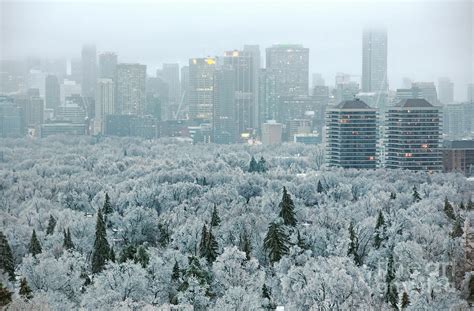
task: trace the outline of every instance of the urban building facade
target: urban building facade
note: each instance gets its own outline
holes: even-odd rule
[[[116,92],[115,100],[116,106],[115,113],[121,114],[140,115],[144,115],[146,100],[146,65],[136,64],[127,64],[123,63],[117,65]]]

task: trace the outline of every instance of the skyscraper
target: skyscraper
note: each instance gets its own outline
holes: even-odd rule
[[[117,60],[117,56],[115,53],[111,52],[104,52],[99,55],[99,78],[104,79],[115,79],[116,73]]]
[[[266,68],[270,70],[275,76],[275,80],[277,96],[308,95],[308,90],[309,84],[308,80],[309,74],[309,49],[305,48],[301,45],[274,45],[271,47],[266,49]]]
[[[179,64],[175,63],[165,63],[162,67],[161,73],[161,77],[168,86],[168,104],[165,108],[165,119],[174,119],[177,111],[180,100],[180,71]]]
[[[182,119],[186,116],[188,115],[188,96],[189,90],[188,92],[189,84],[189,66],[183,66],[181,69],[181,82],[180,80],[181,88],[181,97],[178,109],[176,118],[178,119]]]
[[[261,56],[260,49],[259,45],[244,45],[243,51],[249,54],[252,58],[253,66],[253,74],[252,72],[253,80],[253,91],[255,108],[254,111],[254,123],[256,128],[260,128],[260,108],[259,97],[260,99],[259,92],[259,77],[261,65]]]
[[[454,85],[449,78],[445,77],[441,77],[438,81],[439,101],[443,104],[449,104],[453,102],[454,100]]]
[[[49,109],[56,109],[60,104],[60,87],[59,82],[57,76],[53,75],[48,75],[45,80],[45,107]]]
[[[94,129],[94,133],[103,133],[104,131],[103,126],[107,115],[114,114],[115,112],[115,96],[114,83],[112,79],[99,79],[98,81],[95,102],[95,112]]]
[[[421,93],[420,95],[421,97],[420,98],[426,99],[430,104],[434,105],[438,105],[438,97],[436,87],[434,83],[435,82],[413,82],[412,85],[412,89],[419,89]]]
[[[387,74],[387,34],[385,29],[367,29],[363,31],[362,56],[362,92],[379,92],[384,93],[388,91]]]
[[[190,119],[199,119],[205,122],[211,122],[213,110],[213,96],[214,74],[217,59],[208,57],[206,58],[194,58],[189,60],[189,93],[188,95]]]
[[[213,98],[213,111],[212,134],[213,143],[230,143],[235,142],[237,134],[237,126],[235,116],[235,89],[234,82],[235,78],[234,69],[229,65],[224,65],[217,68],[214,75]]]
[[[387,115],[386,159],[386,167],[403,169],[431,171],[442,171],[441,135],[441,128],[440,124],[441,116],[439,108],[430,103],[425,99],[404,99],[395,106],[389,108]]]
[[[375,109],[370,107],[358,98],[341,102],[337,106],[326,109],[326,156],[328,165],[333,166],[346,168],[369,169],[375,169],[377,164],[377,114]]]
[[[145,112],[146,96],[146,65],[136,64],[124,64],[117,64],[116,99],[115,97],[116,107],[116,112],[119,114],[124,114],[141,115]]]
[[[81,60],[82,64],[82,82],[81,80],[82,94],[80,94],[84,97],[88,97],[93,98],[95,97],[95,89],[97,81],[97,63],[96,50],[95,45],[85,45],[82,49],[82,56]]]
[[[467,101],[472,103],[473,101],[474,103],[474,83],[470,83],[469,85],[468,83],[467,90]]]

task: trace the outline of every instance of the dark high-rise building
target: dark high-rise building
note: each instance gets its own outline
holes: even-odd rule
[[[439,78],[438,82],[439,100],[442,104],[449,104],[453,102],[454,100],[454,85],[449,78],[445,77],[441,77],[443,78]]]
[[[162,65],[162,69],[157,73],[157,77],[161,78],[167,85],[168,89],[167,94],[168,94],[166,106],[162,108],[164,108],[164,119],[174,119],[177,111],[180,100],[181,95],[180,86],[180,71],[179,64],[175,63],[166,63]]]
[[[99,55],[99,78],[104,79],[110,79],[115,80],[116,76],[117,59],[117,55],[115,53],[111,52],[104,52]]]
[[[362,55],[362,92],[380,92],[384,93],[388,91],[387,74],[387,34],[385,29],[367,29],[363,32]]]
[[[0,137],[19,137],[24,135],[24,129],[23,114],[22,110],[19,106],[15,104],[12,98],[4,96],[0,96]]]
[[[60,98],[60,85],[58,79],[55,75],[48,75],[45,80],[45,107],[49,109],[57,109],[57,107],[61,105]]]
[[[94,45],[85,45],[82,49],[81,60],[82,64],[82,68],[81,95],[84,97],[95,98],[95,90],[97,82],[97,62],[96,49]]]
[[[213,96],[214,74],[217,59],[208,57],[206,58],[194,58],[189,60],[189,93],[188,95],[190,119],[198,119],[208,123],[212,120],[213,104]]]
[[[277,96],[308,95],[309,80],[309,49],[305,48],[301,45],[274,45],[271,47],[266,49],[266,68],[268,69],[267,74],[271,74],[274,75],[276,86],[275,90]]]
[[[377,165],[377,116],[376,109],[370,107],[362,101],[357,98],[352,100],[344,101],[336,106],[327,109],[326,114],[326,157],[328,165],[345,168],[368,169],[375,169]]]
[[[146,65],[136,64],[117,64],[116,94],[115,100],[116,106],[116,112],[120,114],[143,115],[145,110],[146,98]]]
[[[253,66],[252,64],[253,70],[252,74],[253,80],[253,91],[255,108],[254,115],[254,123],[256,128],[260,128],[261,123],[260,122],[260,107],[259,98],[260,100],[259,91],[259,78],[261,66],[261,56],[260,49],[259,45],[244,45],[243,52],[249,54],[252,58]]]
[[[449,140],[443,142],[443,172],[459,172],[467,176],[474,176],[474,140]]]
[[[235,71],[231,66],[227,65],[228,66],[221,66],[216,70],[214,75],[213,98],[213,112],[212,133],[213,141],[216,143],[231,143],[235,142],[237,135],[237,121],[235,117]]]
[[[441,133],[441,116],[439,108],[433,105],[424,99],[404,99],[395,106],[389,108],[387,115],[386,154],[386,167],[402,169],[432,171],[442,171]]]

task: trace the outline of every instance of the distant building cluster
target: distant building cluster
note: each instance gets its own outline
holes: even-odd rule
[[[366,29],[362,36],[361,76],[342,72],[337,73],[333,84],[327,84],[320,73],[309,73],[309,49],[299,44],[276,44],[265,49],[264,58],[258,45],[245,45],[240,49],[224,51],[221,55],[191,57],[183,67],[176,63],[165,63],[151,75],[145,64],[121,62],[115,52],[97,52],[95,45],[84,45],[79,58],[68,61],[62,59],[48,60],[31,58],[24,61],[14,60],[0,60],[0,137],[18,137],[23,136],[44,137],[55,134],[84,135],[135,136],[151,139],[161,137],[181,137],[201,143],[230,144],[234,143],[273,144],[288,142],[326,145],[328,165],[358,168],[388,167],[437,171],[447,168],[442,164],[450,162],[443,158],[444,141],[470,140],[474,135],[474,84],[467,85],[467,102],[454,102],[454,85],[448,77],[440,77],[438,82],[403,80],[403,88],[390,90],[387,75],[388,36],[384,29]],[[450,168],[468,172],[466,165],[451,164]]]

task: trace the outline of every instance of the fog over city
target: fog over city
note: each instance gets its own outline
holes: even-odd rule
[[[173,1],[15,1],[1,0],[1,58],[16,58],[30,56],[78,58],[82,43],[95,43],[99,51],[116,51],[120,62],[138,62],[147,64],[150,75],[163,63],[178,62],[183,66],[192,57],[219,56],[226,50],[239,49],[245,44],[259,44],[262,49],[277,43],[299,43],[310,49],[310,72],[319,72],[332,85],[337,71],[361,76],[361,35],[363,27],[382,26],[387,28],[389,40],[388,47],[388,79],[391,90],[402,86],[402,78],[407,77],[415,81],[436,81],[440,77],[449,77],[455,84],[455,100],[466,100],[466,84],[473,81],[473,21],[474,9],[471,0],[437,1],[300,1],[249,1],[208,0],[200,1],[183,0]]]

